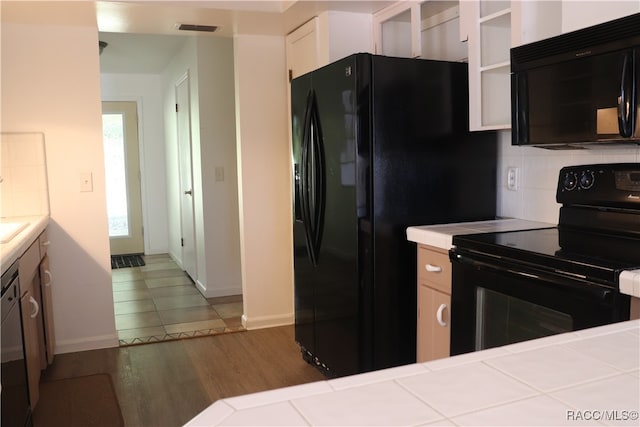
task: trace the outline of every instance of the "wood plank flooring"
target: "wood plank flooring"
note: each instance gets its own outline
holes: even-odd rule
[[[218,399],[326,379],[321,373],[303,361],[298,347],[294,340],[293,326],[281,327],[147,344],[56,355],[54,362],[43,374],[41,381],[45,381],[99,373],[111,374],[125,422],[127,427],[164,427],[181,426]]]

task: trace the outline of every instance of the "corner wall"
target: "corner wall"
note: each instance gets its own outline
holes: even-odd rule
[[[115,328],[110,264],[102,138],[100,79],[96,14],[94,2],[2,2],[1,29],[1,126],[3,132],[43,132],[45,141],[51,214],[48,232],[51,245],[48,251],[52,276],[55,331],[57,340],[56,353],[117,346],[118,340]],[[93,192],[80,192],[80,177],[82,171],[91,171],[93,179]]]
[[[235,93],[236,99],[236,133],[237,137],[241,248],[244,307],[243,324],[249,329],[293,323],[292,231],[291,227],[290,162],[287,122],[285,39],[281,36],[261,36],[239,35],[234,38]]]

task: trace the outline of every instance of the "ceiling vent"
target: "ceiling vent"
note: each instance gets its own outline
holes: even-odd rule
[[[176,24],[177,29],[183,31],[188,31],[211,32],[215,32],[218,28],[218,26],[201,25],[195,24]]]

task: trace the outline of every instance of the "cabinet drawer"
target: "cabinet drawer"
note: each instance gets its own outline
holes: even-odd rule
[[[40,249],[40,258],[42,259],[46,254],[50,243],[48,238],[47,229],[45,229],[40,235],[38,240]]]
[[[35,275],[39,268],[40,258],[40,246],[37,239],[25,252],[19,259],[19,278],[21,285],[21,291],[23,295],[28,290],[32,291],[31,284]]]
[[[420,245],[418,248],[418,278],[420,283],[428,282],[429,286],[442,292],[449,294],[451,293],[451,265],[448,254],[446,250]]]

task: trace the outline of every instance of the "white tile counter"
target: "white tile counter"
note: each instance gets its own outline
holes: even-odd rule
[[[187,426],[275,425],[386,426],[406,425],[511,426],[525,425],[570,426],[595,425],[639,425],[638,414],[640,407],[640,319],[533,340],[454,357],[259,393],[219,400],[188,422]]]
[[[495,232],[523,230],[531,229],[555,227],[555,224],[540,222],[511,218],[485,221],[454,223],[409,227],[406,232],[407,234],[407,240],[421,244],[428,245],[447,250],[453,248],[452,239],[454,235],[462,235]]]
[[[10,217],[1,218],[0,222],[9,223],[27,223],[27,226],[24,228],[7,243],[0,243],[0,262],[2,273],[15,261],[23,254],[45,229],[48,225],[49,220],[49,216],[43,215],[38,216]]]

